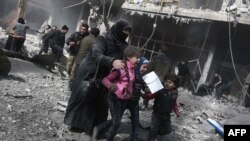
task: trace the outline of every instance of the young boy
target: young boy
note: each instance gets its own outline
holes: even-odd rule
[[[178,96],[178,93],[177,88],[179,87],[179,83],[180,79],[175,75],[170,74],[166,76],[165,75],[164,82],[164,89],[163,89],[159,91],[154,94],[143,95],[142,97],[146,99],[151,99],[155,98],[154,104],[153,106],[153,110],[151,122],[151,128],[148,137],[148,141],[155,141],[155,138],[156,140],[158,134],[163,136],[169,134],[171,131],[171,119],[170,113],[171,113],[173,109],[177,116],[178,117],[180,116],[179,111],[177,107],[176,101]]]

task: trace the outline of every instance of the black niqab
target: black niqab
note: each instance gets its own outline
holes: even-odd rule
[[[128,34],[124,33],[123,32],[124,29],[129,28],[130,32],[131,30],[131,28],[129,24],[126,20],[120,19],[122,20],[118,20],[111,28],[111,32],[115,38],[121,42],[125,42],[125,41],[128,36]]]

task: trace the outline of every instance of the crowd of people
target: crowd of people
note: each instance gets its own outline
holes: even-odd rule
[[[180,114],[177,101],[178,95],[177,89],[180,85],[185,87],[187,82],[191,76],[188,69],[187,64],[183,62],[178,65],[179,71],[178,75],[172,74],[171,69],[172,65],[163,48],[160,49],[158,55],[154,56],[151,61],[141,56],[139,47],[128,46],[127,39],[133,29],[126,20],[120,19],[112,25],[110,29],[105,32],[100,34],[100,30],[96,27],[91,27],[86,23],[81,24],[79,30],[73,33],[65,40],[65,36],[69,30],[67,25],[62,26],[61,30],[57,30],[57,27],[46,26],[45,30],[37,32],[42,33],[42,45],[39,54],[48,53],[49,47],[56,56],[56,63],[60,63],[60,59],[63,54],[63,50],[66,43],[69,54],[66,68],[69,75],[69,86],[71,93],[65,115],[64,119],[64,123],[69,126],[70,131],[75,132],[84,132],[92,136],[92,140],[95,141],[102,137],[106,138],[107,141],[112,141],[117,133],[121,124],[121,120],[125,110],[129,110],[131,115],[132,124],[131,128],[131,141],[135,141],[139,139],[139,133],[138,129],[140,124],[139,107],[139,99],[144,98],[144,107],[147,108],[149,99],[155,99],[154,102],[150,129],[148,137],[148,141],[155,141],[158,135],[168,135],[171,131],[171,118],[170,114],[173,110],[179,118]],[[17,24],[13,27],[14,32],[11,43],[11,49],[19,52],[25,40],[26,31],[29,27],[25,23],[23,18],[19,18]],[[164,88],[152,94],[143,79],[143,75],[155,71],[163,85]],[[86,91],[90,86],[85,85],[85,81],[90,81],[94,79],[99,80],[94,83],[89,83],[95,87],[94,91]],[[216,76],[217,83],[213,83],[216,89],[220,84],[221,78]],[[217,90],[219,98],[222,92],[226,86]],[[108,111],[110,111],[111,119],[108,120]]]
[[[179,87],[179,77],[170,73],[171,63],[164,53],[160,53],[151,61],[141,56],[139,48],[127,45],[127,38],[133,29],[126,20],[119,20],[107,31],[98,36],[99,32],[95,28],[91,28],[89,35],[81,39],[79,52],[76,55],[74,72],[70,71],[72,76],[69,83],[70,85],[71,93],[65,115],[64,119],[64,123],[69,126],[70,131],[75,132],[84,132],[92,136],[92,140],[95,141],[101,138],[106,138],[107,141],[112,141],[117,133],[120,126],[124,111],[129,109],[131,116],[132,123],[131,130],[131,140],[134,141],[139,139],[139,102],[140,98],[149,99],[156,99],[153,108],[152,123],[149,134],[148,140],[151,141],[155,140],[158,134],[161,135],[169,134],[171,131],[171,126],[170,113],[174,110],[179,118],[180,115],[176,101],[178,96],[177,88]],[[151,71],[156,71],[165,88],[155,93],[151,93],[144,81],[142,76]],[[90,81],[94,78],[100,81],[98,86],[92,92],[86,92],[86,88],[85,81]],[[108,120],[108,111],[110,111],[111,119]],[[162,62],[162,58],[167,60]],[[91,85],[96,85],[96,83],[91,83]],[[68,41],[68,45],[70,46],[70,41]]]

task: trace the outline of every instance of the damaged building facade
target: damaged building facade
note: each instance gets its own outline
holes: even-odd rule
[[[133,24],[133,33],[131,37],[130,44],[140,47],[144,47],[145,45],[144,54],[149,58],[150,58],[158,53],[160,47],[167,48],[167,56],[173,61],[173,65],[177,65],[178,62],[185,61],[189,61],[189,68],[192,73],[193,89],[196,90],[199,85],[210,82],[215,72],[219,73],[226,79],[232,82],[231,94],[240,97],[241,88],[249,71],[250,56],[249,55],[250,49],[249,47],[250,43],[248,37],[250,34],[248,31],[250,20],[248,1],[237,0],[233,1],[224,0],[224,1],[207,0],[202,1],[198,0],[162,0],[157,2],[133,1],[125,2],[122,7],[126,14],[126,16]]]
[[[68,35],[78,29],[79,24],[82,20],[87,21],[90,14],[90,9],[96,6],[98,14],[108,18],[109,21],[114,21],[120,18],[124,18],[128,20],[134,28],[129,40],[129,44],[143,48],[143,55],[150,59],[159,52],[160,47],[167,48],[167,55],[172,61],[172,65],[176,66],[178,62],[185,61],[189,61],[189,68],[192,73],[192,87],[193,91],[197,90],[199,85],[210,82],[215,72],[218,72],[228,80],[233,82],[231,93],[239,97],[242,86],[249,71],[250,53],[250,43],[248,39],[250,32],[248,32],[250,23],[249,0],[225,0],[221,1],[213,0],[125,0],[117,1],[107,0],[105,1],[93,0],[26,0],[26,6],[25,19],[29,25],[33,28],[39,29],[43,24],[57,25],[59,29],[64,24],[69,26],[70,30]],[[16,9],[18,0],[1,0],[0,3],[1,6],[0,13],[1,24],[3,27],[9,24],[15,17]],[[111,11],[109,15],[102,11]]]

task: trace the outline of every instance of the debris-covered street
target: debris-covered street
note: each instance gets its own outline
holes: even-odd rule
[[[224,0],[220,1],[202,0],[93,0],[0,0],[0,141],[163,141],[215,141],[240,140],[245,141],[250,132],[250,47],[249,37],[250,15],[250,0]],[[241,136],[236,132],[242,128]]]
[[[88,141],[89,137],[83,133],[71,133],[63,123],[63,121],[65,106],[69,97],[69,92],[67,86],[67,78],[62,77],[49,73],[29,72],[31,73],[21,72],[17,72],[5,77],[1,77],[1,94],[0,98],[1,119],[0,125],[1,129],[1,140],[6,141],[14,141],[18,140],[37,141],[65,141],[67,140]],[[211,96],[200,97],[192,95],[186,90],[180,89],[180,93],[179,100],[181,108],[181,115],[178,119],[174,114],[172,117],[173,128],[174,132],[164,140],[181,141],[185,141],[189,140],[196,141],[212,141],[219,138],[214,129],[207,121],[208,116],[222,123],[226,120],[235,117],[245,115],[245,118],[249,118],[250,110],[238,106],[237,100],[231,98],[227,101],[223,99],[220,103]],[[118,140],[128,137],[128,133],[131,125],[127,114],[124,115],[122,127],[117,136]],[[140,111],[140,122],[146,126],[150,125],[151,109],[144,111]],[[141,139],[146,141],[147,130],[140,129]],[[240,121],[234,120],[237,124],[243,121],[238,119]]]

